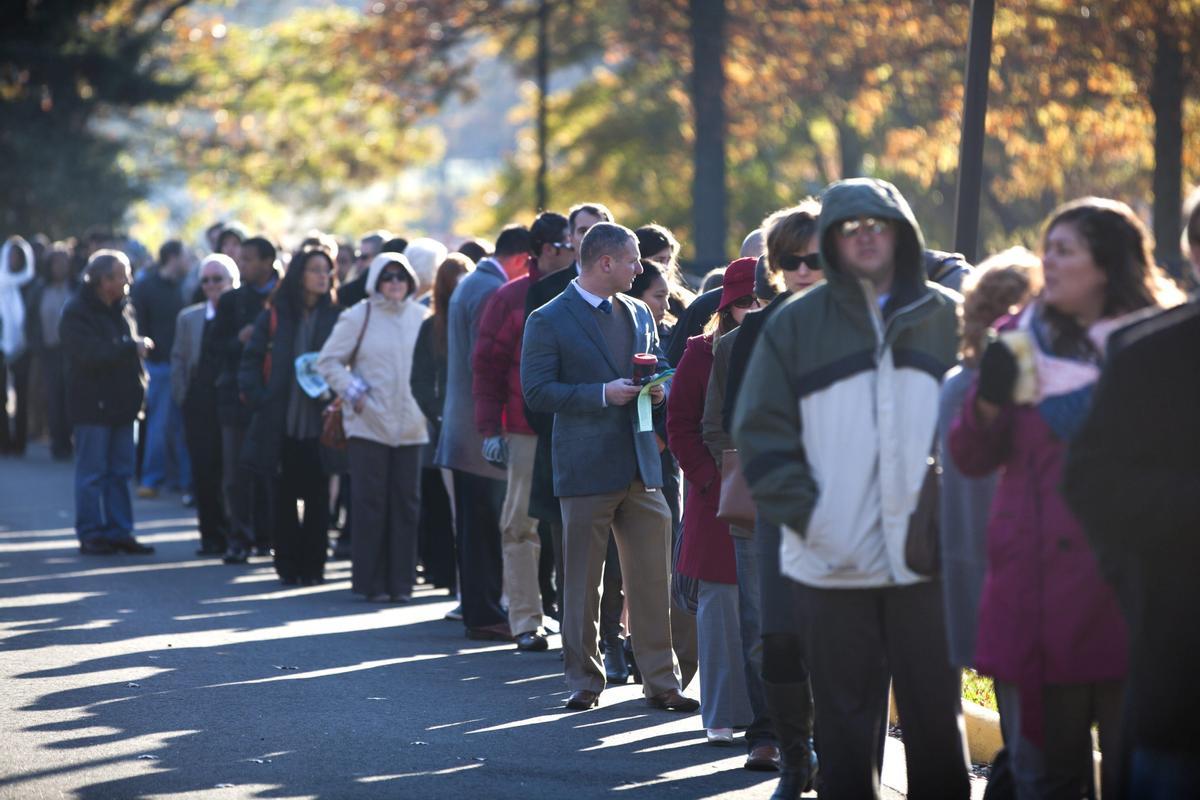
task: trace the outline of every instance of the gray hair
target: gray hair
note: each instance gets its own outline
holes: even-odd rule
[[[98,283],[100,279],[109,277],[117,266],[121,266],[128,270],[132,269],[128,256],[122,251],[111,249],[102,249],[97,251],[92,255],[83,271],[83,280],[90,284]]]
[[[621,225],[609,222],[599,222],[589,228],[580,245],[579,260],[582,269],[589,269],[604,256],[614,256],[619,255],[622,249],[632,240],[636,249],[636,238],[634,232]]]

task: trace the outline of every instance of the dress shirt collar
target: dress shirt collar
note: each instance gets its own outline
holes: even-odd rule
[[[604,301],[612,299],[598,296],[589,292],[583,288],[577,277],[572,282],[572,284],[583,299],[593,308],[599,308]]]

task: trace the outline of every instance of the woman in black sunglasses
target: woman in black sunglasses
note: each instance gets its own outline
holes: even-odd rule
[[[800,629],[789,581],[781,575],[779,565],[780,529],[759,519],[753,531],[735,530],[741,535],[734,539],[745,671],[754,721],[746,735],[750,751],[746,766],[751,769],[782,768],[783,776],[774,797],[796,798],[811,785],[817,766],[812,740],[813,706]],[[812,198],[769,215],[761,226],[767,247],[759,265],[756,295],[762,298],[775,297],[763,310],[747,315],[741,326],[722,337],[715,347],[712,372],[704,404],[703,441],[719,465],[722,452],[736,448],[728,432],[734,405],[753,347],[766,321],[793,294],[803,291],[823,278],[817,255],[817,221],[821,205]]]

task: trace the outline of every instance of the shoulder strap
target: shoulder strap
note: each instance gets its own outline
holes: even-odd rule
[[[353,367],[368,326],[371,312],[371,304],[369,301],[366,306],[366,314],[362,328],[361,328],[354,347],[348,361],[352,369]]]
[[[269,312],[269,336],[272,341],[278,328],[278,315],[276,307],[272,305]]]

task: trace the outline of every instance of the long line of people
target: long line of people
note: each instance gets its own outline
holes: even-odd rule
[[[355,247],[315,233],[284,257],[273,242],[230,224],[209,229],[212,252],[189,270],[187,249],[172,240],[137,283],[127,253],[98,239],[76,285],[69,249],[9,239],[0,255],[0,317],[6,370],[21,387],[31,352],[43,377],[52,454],[76,459],[76,526],[83,554],[153,553],[134,538],[130,482],[141,461],[139,496],[171,486],[195,495],[202,555],[236,565],[269,554],[284,586],[322,584],[334,526],[342,528],[333,554],[351,559],[351,591],[369,602],[409,603],[420,580],[456,595],[466,636],[543,652],[558,621],[569,711],[596,707],[606,686],[638,680],[651,708],[699,713],[710,744],[727,745],[743,730],[747,769],[782,771],[774,798],[793,798],[816,786],[823,797],[877,797],[891,691],[902,722],[910,797],[969,796],[959,671],[968,666],[994,678],[1013,797],[1198,797],[1200,748],[1188,722],[1200,709],[1189,672],[1174,662],[1195,590],[1199,449],[1183,435],[1196,420],[1196,307],[1154,263],[1149,231],[1125,203],[1089,197],[1062,206],[1045,222],[1040,256],[1014,247],[973,268],[956,255],[930,250],[904,196],[880,179],[849,179],[766,218],[711,290],[693,296],[678,270],[679,241],[659,224],[626,229],[602,203],[585,202],[449,252],[439,242],[371,232]],[[1189,207],[1184,242],[1200,275],[1200,192]],[[1092,725],[1104,754],[1102,780],[1093,779]],[[4,419],[8,450],[27,435]],[[140,458],[133,429],[146,406]],[[700,702],[683,694],[699,671]]]

